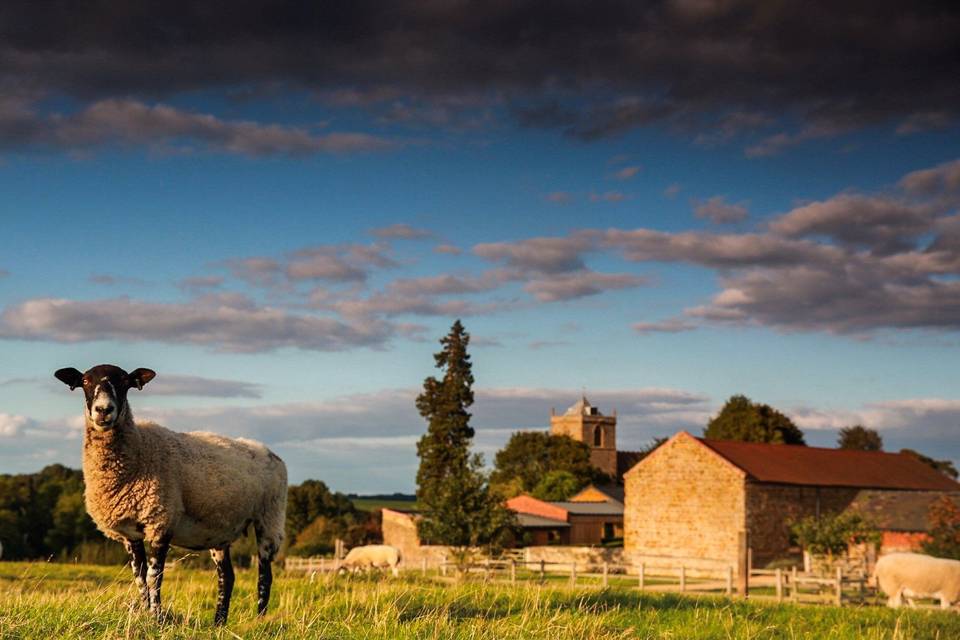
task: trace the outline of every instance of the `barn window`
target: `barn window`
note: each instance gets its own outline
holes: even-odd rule
[[[602,446],[602,430],[600,427],[596,427],[594,433],[594,447],[598,447]]]

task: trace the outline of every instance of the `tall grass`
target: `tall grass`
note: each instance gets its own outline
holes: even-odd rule
[[[255,574],[239,570],[228,627],[219,629],[212,626],[216,581],[212,572],[181,568],[167,572],[164,585],[166,621],[161,625],[131,605],[137,597],[127,568],[32,563],[0,563],[0,638],[74,639],[103,638],[331,638],[356,639],[453,638],[457,639],[560,638],[604,639],[623,638],[773,638],[798,639],[960,638],[960,615],[949,612],[761,604],[710,597],[644,594],[625,589],[578,588],[470,584],[448,585],[410,575],[397,580],[380,577],[309,580],[306,576],[277,575],[269,614],[262,619],[255,618]]]

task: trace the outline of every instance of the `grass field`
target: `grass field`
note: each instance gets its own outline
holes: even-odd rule
[[[136,596],[126,567],[16,563],[0,563],[0,638],[72,639],[109,638],[340,638],[349,639],[438,638],[479,639],[538,638],[558,639],[667,638],[810,639],[960,638],[960,615],[951,612],[894,610],[882,608],[842,608],[748,603],[721,598],[644,594],[624,589],[577,588],[468,584],[453,586],[410,576],[395,580],[379,577],[308,580],[305,576],[277,575],[270,612],[263,620],[254,617],[254,571],[238,571],[229,626],[219,629],[212,627],[216,580],[212,572],[178,568],[168,572],[164,584],[165,607],[170,610],[162,626],[143,613],[129,608]]]
[[[412,500],[398,500],[386,498],[369,498],[360,497],[356,498],[351,498],[351,501],[358,510],[365,511],[373,511],[379,508],[384,508],[404,510],[411,510],[416,508],[416,502]]]

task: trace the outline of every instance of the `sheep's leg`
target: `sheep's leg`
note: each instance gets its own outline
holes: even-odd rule
[[[235,578],[230,555],[230,547],[228,545],[221,549],[211,549],[210,552],[217,569],[218,579],[218,593],[214,624],[219,626],[225,624],[227,620],[231,597]]]
[[[159,620],[161,616],[161,589],[166,558],[169,548],[170,538],[162,538],[156,545],[152,547],[152,554],[149,560],[146,578],[149,598],[149,608]]]
[[[265,615],[269,602],[272,584],[272,568],[271,564],[276,552],[276,546],[270,541],[264,540],[258,530],[257,534],[258,542],[258,583],[257,587],[258,591],[257,612],[259,616]]]
[[[136,584],[140,592],[144,606],[149,610],[150,606],[150,601],[147,586],[147,563],[143,540],[125,540],[124,544],[128,552],[131,556],[131,566]]]

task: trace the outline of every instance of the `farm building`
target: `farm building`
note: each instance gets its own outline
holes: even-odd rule
[[[886,511],[905,496],[911,500],[960,491],[960,484],[908,455],[701,439],[681,431],[636,465],[625,476],[625,552],[636,561],[691,560],[706,568],[737,566],[745,539],[757,566],[790,553],[788,521],[808,516],[841,511],[856,503],[875,508],[878,500],[887,505],[880,510]],[[894,540],[892,528],[885,539]]]
[[[622,502],[592,485],[567,501],[542,501],[527,495],[518,496],[507,501],[506,506],[517,514],[518,523],[529,535],[531,545],[559,544],[564,545],[595,545],[623,537],[623,524],[624,506]]]

